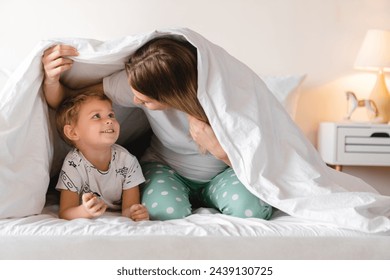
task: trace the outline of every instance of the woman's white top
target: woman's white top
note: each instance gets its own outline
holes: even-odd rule
[[[211,154],[201,154],[197,145],[190,136],[187,117],[185,113],[174,109],[160,110],[150,110],[142,106],[135,105],[133,99],[133,94],[128,82],[126,71],[123,70],[103,79],[103,83],[105,94],[111,98],[113,102],[125,107],[138,107],[143,109],[149,121],[151,127],[154,133],[150,146],[141,160],[145,161],[160,162],[168,165],[183,176],[189,179],[200,181],[208,181],[221,172],[226,168],[226,164],[222,161],[217,159]]]

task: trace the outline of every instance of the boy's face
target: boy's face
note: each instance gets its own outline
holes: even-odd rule
[[[74,131],[77,136],[77,140],[74,141],[78,148],[84,147],[97,148],[110,146],[116,142],[119,136],[120,126],[116,119],[110,102],[106,100],[100,100],[97,98],[90,98],[81,105],[78,116],[78,120],[74,127]]]

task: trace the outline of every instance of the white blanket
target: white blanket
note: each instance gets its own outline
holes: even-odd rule
[[[50,162],[53,157],[53,136],[49,132],[47,108],[41,94],[41,84],[43,77],[40,59],[44,50],[55,43],[73,44],[80,52],[72,69],[63,79],[74,87],[95,83],[105,76],[122,69],[129,55],[145,42],[157,36],[168,34],[183,36],[198,48],[198,97],[221,144],[228,154],[238,178],[255,195],[277,208],[295,217],[333,224],[340,227],[368,232],[390,232],[390,197],[380,195],[370,186],[358,178],[330,169],[325,165],[312,145],[300,131],[280,104],[258,76],[249,68],[231,56],[224,50],[208,41],[200,35],[188,29],[170,29],[127,37],[112,41],[102,42],[84,39],[63,39],[41,42],[16,72],[1,94],[0,107],[0,135],[1,139],[0,160],[1,165],[0,174],[1,184],[0,217],[14,217],[39,213],[42,209],[49,176]]]

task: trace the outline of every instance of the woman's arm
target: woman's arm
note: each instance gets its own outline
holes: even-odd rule
[[[190,134],[193,139],[201,148],[206,150],[216,157],[218,159],[224,161],[229,167],[231,164],[229,157],[220,144],[213,131],[210,125],[193,117],[188,115],[189,126],[189,130]]]
[[[55,45],[45,51],[42,60],[44,71],[43,91],[47,102],[50,107],[54,109],[58,107],[64,98],[81,90],[85,90],[87,89],[92,90],[97,89],[103,91],[103,84],[101,83],[84,88],[76,90],[68,88],[60,82],[60,77],[62,73],[72,68],[73,62],[69,57],[78,55],[77,51],[74,47],[66,45]]]

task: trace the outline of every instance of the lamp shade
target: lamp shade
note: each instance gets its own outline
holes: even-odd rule
[[[366,35],[355,62],[355,67],[359,69],[372,70],[377,70],[390,71],[390,30],[381,30],[373,29],[367,31]]]

